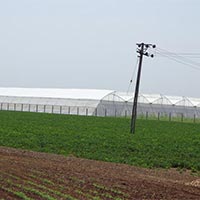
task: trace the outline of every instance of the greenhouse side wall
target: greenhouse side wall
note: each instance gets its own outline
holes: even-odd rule
[[[94,100],[86,100],[72,99],[52,98],[42,98],[28,97],[30,98],[24,97],[5,97],[1,96],[0,99],[0,110],[18,111],[29,112],[51,113],[60,114],[84,115],[93,115],[95,109],[99,102],[100,101]]]
[[[93,115],[94,116],[101,116],[126,117],[131,116],[132,112],[132,102],[127,102],[119,101],[121,102],[104,100],[98,101],[94,101],[87,100],[89,101],[63,99],[59,100],[60,99],[38,99],[40,98],[34,99],[35,98],[25,100],[24,98],[20,99],[15,98],[6,98],[3,102],[0,102],[0,110],[18,111],[47,113],[64,114],[80,115],[89,116]],[[137,112],[138,116],[147,116],[145,115],[152,116],[169,117],[169,116],[173,117],[196,118],[200,118],[200,108],[198,107],[174,105],[155,104],[147,103],[138,103],[138,108]]]
[[[194,116],[199,118],[200,116],[200,108],[198,107],[194,107],[174,105],[169,105],[145,103],[138,103],[138,107],[137,112],[138,115],[144,115],[148,114],[150,116],[161,116],[166,117],[170,115],[172,117],[177,117],[194,118]],[[101,101],[97,108],[96,112],[98,116],[120,116],[118,117],[127,116],[131,116],[132,112],[132,106],[133,106],[131,102],[120,102],[108,101],[102,100],[104,101]]]
[[[31,104],[27,104],[21,103],[23,104],[17,103],[5,103],[5,102],[0,104],[0,110],[8,111],[12,111],[29,112],[46,113],[59,114],[78,115],[90,116],[94,115],[95,109],[94,107],[76,106],[52,105]]]

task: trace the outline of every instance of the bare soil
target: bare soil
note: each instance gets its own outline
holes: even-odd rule
[[[200,177],[193,175],[188,171],[181,172],[174,169],[164,170],[166,169],[146,169],[127,165],[76,158],[77,157],[66,157],[58,155],[19,150],[10,148],[0,147],[0,199],[38,199],[36,200],[45,199],[82,199],[80,200],[91,199],[97,200],[104,199],[113,199],[117,200],[128,199],[132,200],[137,199],[196,199],[196,200],[200,199]]]

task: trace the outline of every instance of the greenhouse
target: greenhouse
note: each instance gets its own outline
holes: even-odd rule
[[[63,114],[83,115],[106,116],[130,116],[132,111],[133,97],[133,93],[124,93],[111,90],[83,89],[67,89],[33,88],[0,88],[0,109],[3,110],[19,111],[52,113]],[[140,94],[138,101],[138,115],[150,115],[169,116],[167,115],[176,116],[182,116],[190,118],[196,117],[200,117],[200,99],[195,98],[172,96],[145,94]]]

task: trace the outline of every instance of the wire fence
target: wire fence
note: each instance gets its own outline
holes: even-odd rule
[[[111,109],[103,107],[99,107],[95,108],[96,107],[75,106],[55,105],[39,105],[31,104],[11,103],[7,103],[3,102],[5,103],[0,103],[0,110],[9,111],[33,112],[40,113],[64,114],[69,115],[95,116],[104,117],[121,117],[130,118],[132,113],[132,112],[131,108],[123,109],[120,110],[116,108],[111,110]],[[191,118],[191,114],[190,117],[189,117],[183,113],[179,113],[169,112],[170,113],[162,112],[153,112],[141,110],[139,110],[137,118],[140,119],[150,120],[167,121],[191,122],[195,123],[200,122],[199,114],[198,116],[195,112]]]

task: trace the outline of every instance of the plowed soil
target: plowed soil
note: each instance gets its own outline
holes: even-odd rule
[[[167,170],[161,169],[152,170],[135,167],[127,165],[96,161],[71,157],[66,157],[57,155],[20,150],[10,148],[0,147],[0,199],[38,199],[82,199],[80,200],[91,199],[97,200],[104,199],[113,199],[117,200],[124,199],[185,199],[200,199],[200,177],[192,175],[190,172],[183,172],[181,173],[174,169]]]

